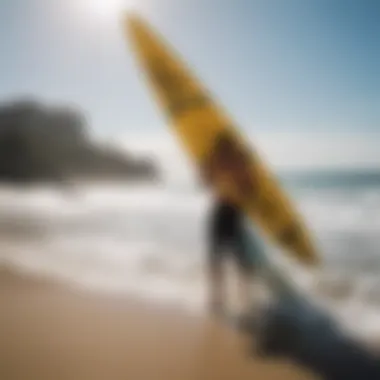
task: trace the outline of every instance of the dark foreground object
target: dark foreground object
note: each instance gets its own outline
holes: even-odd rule
[[[380,379],[380,359],[356,341],[345,334],[330,317],[314,307],[304,303],[283,301],[276,303],[265,310],[256,321],[255,325],[250,326],[251,332],[255,332],[255,339],[258,343],[255,348],[262,356],[287,358],[308,369],[327,380],[371,380]]]

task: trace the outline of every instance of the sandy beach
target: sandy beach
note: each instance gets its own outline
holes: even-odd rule
[[[77,290],[43,280],[23,277],[3,270],[0,274],[0,376],[1,380],[90,379],[152,379],[179,380],[224,379],[272,379],[312,379],[313,377],[287,363],[274,363],[250,358],[245,354],[247,342],[245,337],[207,317],[190,316],[183,311],[135,299],[107,297]]]

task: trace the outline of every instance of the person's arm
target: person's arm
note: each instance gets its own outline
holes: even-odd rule
[[[209,190],[213,189],[215,185],[215,178],[213,178],[214,173],[212,168],[213,162],[212,157],[208,157],[200,166],[199,169],[199,186],[202,188]]]

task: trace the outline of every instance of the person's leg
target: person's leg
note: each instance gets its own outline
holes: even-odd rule
[[[241,271],[240,280],[240,293],[242,309],[242,314],[245,315],[251,313],[252,309],[252,290],[253,270],[250,271],[244,270]]]
[[[241,316],[249,315],[252,311],[252,289],[253,271],[251,270],[248,271],[246,268],[240,268],[239,279],[239,293],[241,309]]]
[[[251,286],[253,278],[255,271],[254,264],[250,258],[249,254],[246,251],[242,235],[243,231],[239,231],[234,240],[233,248],[234,250],[234,255],[237,261],[239,273],[239,286],[240,302],[242,309],[242,315],[246,315],[251,313],[252,305],[252,299]]]
[[[207,272],[208,288],[209,295],[208,299],[208,303],[212,313],[220,315],[224,314],[225,308],[226,291],[225,286],[223,266],[224,252],[223,242],[219,239],[215,237],[211,238],[208,254]]]

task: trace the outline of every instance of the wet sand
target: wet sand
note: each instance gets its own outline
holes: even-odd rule
[[[190,315],[180,310],[126,297],[106,297],[78,291],[44,281],[19,276],[7,271],[0,271],[0,380],[78,380],[117,379],[156,380],[231,380],[260,379],[283,380],[314,379],[311,375],[287,363],[276,363],[247,357],[247,338],[205,316],[199,317]]]

